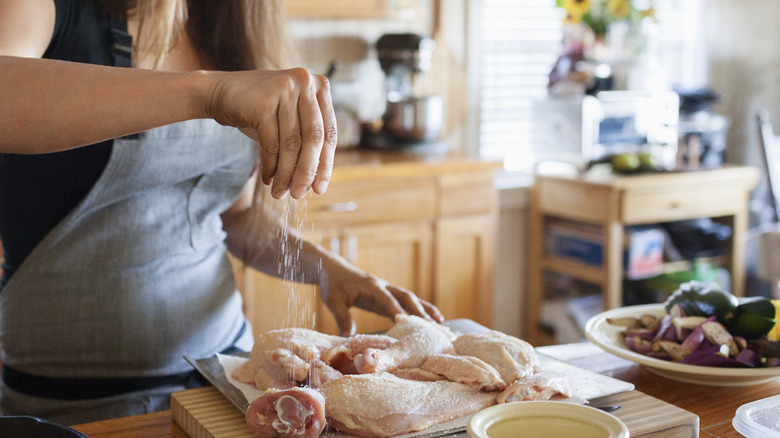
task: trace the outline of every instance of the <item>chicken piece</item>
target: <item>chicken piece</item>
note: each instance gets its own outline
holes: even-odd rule
[[[254,400],[247,409],[245,419],[250,432],[259,437],[300,438],[309,438],[318,437],[323,431],[326,425],[324,405],[326,399],[317,391],[312,389],[295,387],[285,390],[271,390]]]
[[[493,330],[460,335],[453,343],[457,354],[467,356],[474,356],[493,366],[499,373],[504,382],[508,383],[531,375],[540,370],[540,361],[533,347],[527,342],[512,336]]]
[[[571,399],[572,401],[583,402],[573,395],[566,376],[560,373],[552,371],[547,371],[538,373],[528,377],[517,380],[508,386],[497,398],[497,404],[505,403],[527,401],[560,400],[566,400]]]
[[[346,339],[343,343],[331,348],[323,351],[320,357],[322,361],[344,374],[356,374],[357,372],[354,363],[354,357],[369,348],[380,349],[385,349],[398,340],[394,338],[384,335],[377,335],[359,334]]]
[[[436,424],[465,416],[491,405],[495,404],[495,393],[487,393],[458,383],[447,381],[424,382],[402,379],[388,373],[349,375],[327,382],[321,389],[326,400],[325,413],[331,427],[343,432],[363,437],[392,436],[422,430]]]
[[[428,371],[426,371],[420,368],[398,368],[389,372],[399,378],[418,381],[434,381],[447,380],[447,378],[441,375]]]
[[[341,378],[344,374],[325,363],[319,359],[315,359],[310,362],[308,379],[305,383],[306,386],[313,388],[319,388],[326,382],[330,380]]]
[[[397,368],[418,368],[429,356],[442,353],[451,354],[455,352],[452,341],[456,336],[449,328],[413,315],[397,315],[395,325],[386,334],[399,340],[385,349],[368,348],[360,354],[355,356],[354,362],[356,370],[361,374],[391,371]]]
[[[319,359],[321,352],[334,347],[344,342],[345,338],[321,333],[313,330],[301,328],[290,328],[286,329],[274,330],[258,335],[249,360],[233,372],[232,377],[244,383],[253,384],[260,389],[277,388],[283,388],[291,386],[292,382],[300,382],[306,380],[309,370],[307,364],[315,359]]]
[[[482,360],[472,356],[459,356],[447,354],[431,355],[422,365],[420,369],[440,375],[451,381],[467,385],[483,391],[503,391],[507,386],[496,369]]]
[[[298,328],[289,328],[266,332],[258,336],[249,360],[234,371],[232,376],[243,383],[252,384],[261,389],[275,388],[281,389],[312,381],[316,382],[331,378],[338,375],[357,372],[354,366],[354,356],[368,348],[383,349],[395,342],[395,338],[383,335],[358,335],[348,338],[328,335],[308,329]],[[323,364],[317,364],[318,369],[325,373],[324,377],[310,375],[310,363],[315,360],[322,360]]]

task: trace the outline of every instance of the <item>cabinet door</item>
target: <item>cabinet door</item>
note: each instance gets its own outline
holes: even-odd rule
[[[436,260],[434,301],[447,319],[468,318],[488,327],[493,327],[493,305],[495,233],[495,215],[476,215],[440,219],[436,226],[436,237],[435,260]],[[510,309],[518,313],[521,309]]]
[[[432,224],[427,220],[407,223],[395,223],[346,227],[342,229],[339,241],[341,254],[358,267],[382,278],[396,285],[409,289],[422,298],[431,301],[432,297]],[[388,318],[359,309],[352,308],[350,312],[355,320],[358,333],[367,333],[389,329],[394,323]],[[335,319],[321,302],[318,314],[318,329],[324,333],[338,334]]]

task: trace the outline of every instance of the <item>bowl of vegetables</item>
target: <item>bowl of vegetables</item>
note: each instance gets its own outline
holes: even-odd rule
[[[736,386],[759,384],[780,377],[780,325],[777,321],[780,302],[763,297],[739,298],[716,286],[693,281],[682,284],[664,303],[624,307],[609,310],[590,318],[585,327],[586,337],[596,345],[608,352],[640,364],[655,374],[679,381],[703,385]]]

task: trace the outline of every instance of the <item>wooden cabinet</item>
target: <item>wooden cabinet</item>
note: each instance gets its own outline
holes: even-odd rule
[[[327,193],[298,202],[298,220],[305,223],[304,236],[341,255],[360,268],[414,292],[422,298],[435,303],[448,319],[466,317],[488,326],[492,325],[492,310],[497,192],[493,185],[493,174],[499,163],[448,157],[405,156],[393,153],[352,151],[338,153],[333,180]],[[317,288],[270,277],[236,263],[235,268],[245,300],[246,312],[256,333],[281,327],[302,326],[333,334],[337,333],[335,320],[319,299]],[[384,330],[393,325],[390,319],[357,309],[351,309],[360,333]]]
[[[743,166],[728,166],[719,169],[626,176],[610,175],[587,175],[578,177],[536,175],[532,191],[529,242],[528,294],[525,305],[525,338],[534,345],[555,343],[540,327],[541,306],[545,297],[544,271],[556,272],[597,285],[601,288],[603,309],[622,306],[623,255],[624,231],[625,226],[668,222],[706,217],[717,218],[733,227],[725,259],[725,265],[731,274],[731,292],[740,297],[744,292],[745,270],[745,251],[749,196],[759,180],[759,169]],[[545,236],[549,221],[563,219],[598,226],[602,233],[603,262],[597,266],[552,256],[545,252]]]

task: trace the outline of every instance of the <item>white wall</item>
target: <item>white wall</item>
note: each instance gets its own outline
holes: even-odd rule
[[[724,101],[715,107],[717,111],[729,117],[731,121],[728,137],[727,157],[729,161],[757,165],[760,161],[755,111],[759,108],[765,108],[770,111],[775,130],[780,129],[780,24],[780,1],[768,0],[707,0],[705,15],[706,46],[708,62],[708,81],[711,87],[724,95]]]

